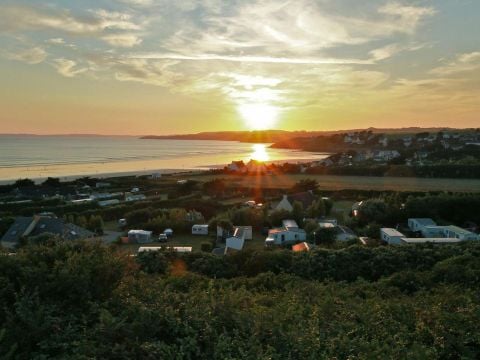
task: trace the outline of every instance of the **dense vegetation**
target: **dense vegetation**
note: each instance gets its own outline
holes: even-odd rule
[[[8,359],[85,359],[89,358],[144,359],[412,359],[474,359],[480,357],[480,244],[469,243],[453,246],[436,246],[363,248],[354,246],[339,250],[320,249],[298,254],[287,251],[242,252],[225,257],[199,253],[181,255],[170,253],[148,253],[137,258],[129,257],[98,244],[52,242],[44,245],[27,246],[13,256],[0,256],[0,357]]]

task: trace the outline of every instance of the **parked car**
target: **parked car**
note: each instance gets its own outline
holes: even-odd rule
[[[158,238],[158,241],[161,242],[166,242],[168,241],[168,237],[165,233],[161,233]]]

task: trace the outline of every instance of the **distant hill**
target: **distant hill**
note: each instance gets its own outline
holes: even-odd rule
[[[343,133],[363,131],[370,131],[374,133],[382,133],[393,134],[397,133],[402,134],[424,132],[453,131],[463,131],[467,129],[439,128],[431,128],[409,127],[408,128],[388,129],[390,128],[382,129],[377,128],[357,129],[326,131],[295,131],[273,130],[249,131],[233,131],[211,132],[204,132],[192,134],[170,135],[164,135],[158,136],[154,135],[144,136],[140,139],[166,140],[164,139],[183,140],[206,140],[229,141],[235,141],[253,143],[275,143],[282,142],[294,139],[308,138]]]

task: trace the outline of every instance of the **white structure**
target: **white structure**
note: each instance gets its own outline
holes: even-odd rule
[[[127,195],[126,193],[125,197],[125,201],[128,202],[144,200],[146,199],[146,196],[143,194],[138,194],[134,195],[130,194]]]
[[[111,200],[106,200],[98,201],[98,205],[102,207],[114,205],[120,204],[120,200],[116,199],[109,199]]]
[[[444,244],[448,244],[461,242],[462,240],[454,238],[403,238],[402,237],[401,242],[402,245],[407,244],[422,244],[427,243]]]
[[[318,223],[321,229],[322,228],[329,228],[334,227],[338,225],[338,223],[336,219],[320,219]]]
[[[478,240],[479,236],[474,233],[454,225],[444,226],[437,226],[435,222],[431,219],[427,218],[408,218],[408,224],[409,228],[413,231],[419,231],[424,238],[455,238],[461,240]]]
[[[166,228],[168,229],[165,229],[163,233],[168,237],[169,237],[169,238],[173,236],[173,230],[170,228]]]
[[[233,229],[233,233],[235,233],[235,230],[238,228],[242,228],[244,235],[244,239],[247,240],[251,240],[253,239],[253,235],[252,226],[234,226]],[[221,226],[217,226],[217,238],[222,238],[224,235],[224,231],[225,231]],[[227,233],[226,236],[228,235]]]
[[[293,209],[293,207],[289,200],[287,195],[283,195],[282,199],[277,205],[275,208],[275,210],[285,210],[291,212]]]
[[[381,228],[380,231],[380,235],[381,239],[389,244],[400,244],[402,238],[405,238],[405,235],[401,233],[397,230],[392,228]]]
[[[192,226],[192,235],[208,235],[209,229],[209,228],[208,224],[203,225],[197,224]]]
[[[299,227],[295,220],[287,219],[285,220],[283,220],[282,223],[283,227],[288,230],[298,230],[299,228]]]
[[[152,233],[151,231],[139,230],[131,230],[128,232],[128,236],[129,242],[144,243],[148,243],[152,242],[152,241],[151,237]]]
[[[285,245],[292,244],[296,242],[306,241],[306,232],[301,229],[292,229],[280,228],[278,229],[273,229],[269,230],[268,235],[265,241],[265,246],[278,245]]]
[[[251,227],[246,227],[248,226],[243,227],[242,226],[238,227],[235,227],[233,236],[227,238],[226,241],[226,253],[228,250],[228,248],[238,250],[242,250],[246,239],[248,234],[249,235],[251,239]]]
[[[426,227],[432,226],[436,226],[437,225],[432,219],[428,218],[409,218],[408,221],[408,226],[412,231],[417,232],[421,232],[425,237],[424,233],[426,229]]]
[[[138,252],[139,253],[143,252],[158,251],[164,250],[168,251],[172,251],[180,253],[192,252],[192,247],[162,247],[150,246],[148,247],[139,247]]]
[[[443,229],[444,237],[447,238],[455,238],[463,241],[464,240],[479,240],[479,236],[478,235],[474,233],[454,225],[450,225],[448,226],[444,226]]]
[[[151,174],[151,179],[160,179],[162,176],[162,174],[158,172],[154,173]]]
[[[127,222],[125,218],[122,218],[118,220],[118,225],[122,227],[127,225]]]

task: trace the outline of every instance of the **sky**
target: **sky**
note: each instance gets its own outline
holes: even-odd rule
[[[480,121],[480,0],[274,0],[118,0],[46,1],[0,0],[0,133],[70,134],[75,133],[118,134],[132,135],[193,133],[203,131],[270,129],[299,130],[330,130],[373,127],[384,128],[416,126],[427,127],[479,127]]]

